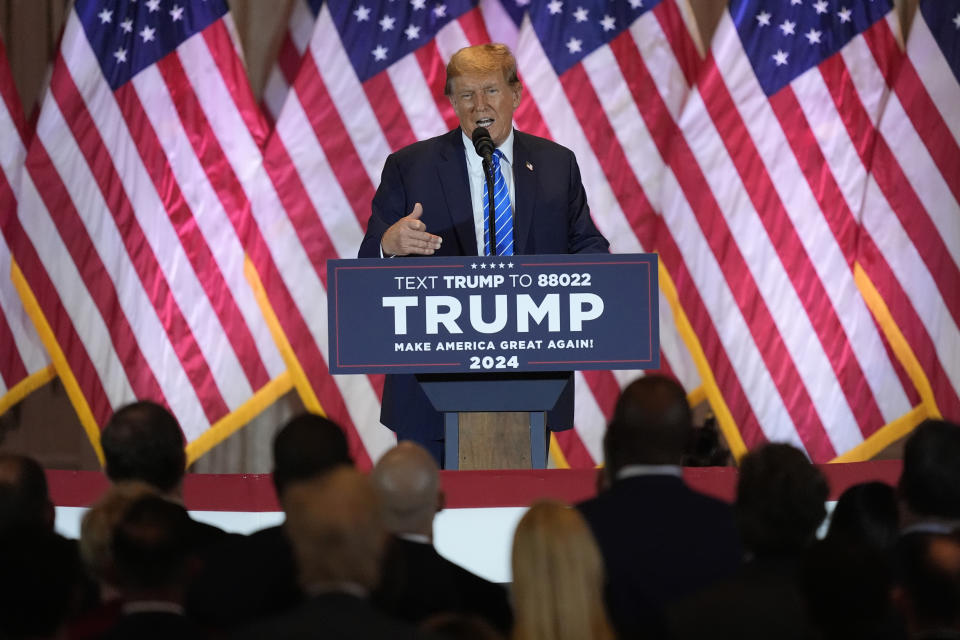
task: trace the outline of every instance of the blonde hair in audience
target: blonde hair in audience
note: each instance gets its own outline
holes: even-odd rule
[[[602,557],[588,525],[578,511],[557,501],[541,501],[534,504],[521,520],[515,532],[512,553],[513,581],[512,594],[515,613],[513,640],[607,640],[615,637],[603,603],[604,573]]]
[[[106,581],[112,566],[112,555],[110,551],[114,530],[132,504],[144,496],[157,495],[158,491],[151,486],[141,481],[130,480],[117,482],[109,487],[106,491],[91,507],[82,519],[79,546],[81,558],[92,574],[101,581]]]

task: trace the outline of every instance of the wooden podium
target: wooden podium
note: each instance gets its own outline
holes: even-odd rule
[[[528,373],[508,373],[439,375],[421,374],[416,377],[433,406],[444,415],[445,441],[444,461],[446,469],[546,469],[547,450],[546,412],[554,407],[565,391],[572,391],[572,374],[568,372],[532,372]]]

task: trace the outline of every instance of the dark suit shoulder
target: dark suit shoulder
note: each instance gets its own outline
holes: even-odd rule
[[[392,153],[388,158],[388,162],[392,160],[402,165],[414,160],[424,158],[434,158],[436,154],[444,151],[448,152],[452,150],[462,149],[461,139],[461,130],[457,128],[441,135],[414,142]]]

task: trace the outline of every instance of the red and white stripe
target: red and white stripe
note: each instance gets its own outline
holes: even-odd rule
[[[291,86],[295,79],[305,51],[311,39],[315,19],[307,0],[295,0],[292,5],[286,31],[282,38],[276,62],[270,71],[264,87],[262,100],[264,110],[272,122],[276,123]]]
[[[26,153],[24,145],[26,126],[19,97],[16,91],[2,39],[0,39],[0,138],[3,142],[0,146],[0,226],[3,232],[0,236],[0,344],[5,345],[0,354],[0,407],[6,407],[18,399],[19,394],[10,394],[11,390],[48,366],[49,359],[11,281],[11,258],[10,245],[15,235],[21,233],[15,216],[20,177]]]
[[[262,121],[250,92],[227,17],[216,22],[114,92],[108,87],[76,13],[71,12],[27,159],[18,216],[30,241],[16,256],[99,426],[115,407],[144,397],[166,403],[178,418],[189,444],[244,404],[286,369],[244,275],[245,239],[250,232],[249,203],[240,181],[262,165],[259,152],[236,158],[232,137],[264,135]],[[216,128],[226,120],[235,127],[228,136]]]
[[[815,462],[827,461],[859,445],[885,425],[910,412],[913,390],[901,376],[854,281],[858,216],[867,180],[867,167],[857,153],[858,139],[851,135],[851,122],[862,113],[875,121],[882,106],[886,85],[864,37],[855,38],[842,50],[768,99],[757,81],[729,12],[725,12],[714,36],[712,50],[678,120],[679,134],[671,146],[663,191],[663,217],[675,245],[663,258],[678,283],[681,299],[702,341],[719,385],[748,448],[766,440],[787,441],[806,450]],[[879,21],[870,31],[891,30],[890,21]]]
[[[960,419],[960,108],[960,87],[921,12],[917,11],[907,43],[907,59],[895,72],[889,64],[881,70],[894,86],[878,124],[879,134],[872,158],[872,171],[863,208],[862,227],[864,234],[858,259],[887,304],[899,330],[904,334],[928,379],[938,412],[952,420]],[[892,31],[880,29],[866,40],[871,52],[882,62],[886,51],[897,46]]]

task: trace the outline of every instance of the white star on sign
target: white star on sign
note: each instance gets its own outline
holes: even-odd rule
[[[828,5],[827,0],[819,0],[813,5],[818,15],[822,14],[827,13],[828,9]]]
[[[118,63],[125,63],[127,60],[127,49],[120,48],[112,54]]]
[[[837,14],[840,19],[841,23],[846,23],[850,21],[852,12],[849,8],[844,7]]]
[[[411,4],[414,10],[420,10],[425,8],[426,0],[411,0]]]
[[[405,31],[408,40],[414,40],[419,38],[420,26],[410,25]]]
[[[604,15],[604,16],[600,23],[604,31],[614,30],[616,21],[614,17],[609,15]]]
[[[791,0],[791,6],[800,5],[802,4],[802,0]]]
[[[638,9],[643,7],[643,0],[630,0],[630,4],[632,9]]]
[[[574,13],[574,17],[578,23],[586,22],[588,18],[588,10],[582,7],[578,7]]]
[[[439,4],[434,7],[433,12],[438,18],[447,16],[446,15],[447,6],[443,4]]]
[[[777,66],[787,65],[788,53],[778,49],[776,53],[771,56],[775,62]]]
[[[958,12],[958,13],[953,20],[953,22],[958,30],[960,30],[960,12]]]
[[[760,26],[770,26],[771,22],[770,23],[771,15],[769,12],[763,11],[756,15],[756,19]]]
[[[158,11],[159,9],[160,0],[148,0],[147,7],[150,13]]]
[[[183,14],[184,8],[178,5],[174,5],[173,9],[169,13],[173,21],[176,22],[182,20],[182,16]]]
[[[785,20],[779,27],[785,36],[788,35],[794,35],[796,23],[788,20]]]
[[[575,38],[571,38],[566,44],[570,54],[572,54],[581,52],[582,48],[582,40]]]
[[[132,19],[127,19],[120,23],[121,29],[126,33],[131,33],[133,29],[133,23]]]
[[[552,0],[548,4],[548,9],[551,15],[555,15],[560,14],[562,10],[563,2],[559,0]]]
[[[101,19],[101,24],[106,24],[112,22],[112,14],[113,12],[105,8],[97,16]]]
[[[382,46],[383,45],[379,45],[372,51],[373,57],[374,55],[375,60],[381,61],[386,59],[387,55],[388,49]]]
[[[362,5],[361,5],[353,12],[358,22],[368,21],[370,13],[370,9]]]
[[[154,41],[155,29],[145,26],[143,30],[139,34],[143,39],[144,42]]]
[[[379,22],[380,25],[383,31],[393,30],[395,23],[395,18],[388,16],[384,16]]]
[[[822,32],[811,28],[811,30],[804,35],[808,40],[810,45],[814,44],[821,43]]]

